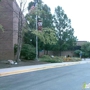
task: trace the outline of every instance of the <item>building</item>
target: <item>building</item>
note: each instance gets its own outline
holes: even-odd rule
[[[4,28],[4,32],[0,31],[0,60],[3,60],[14,59],[14,44],[17,44],[18,34],[18,23],[19,9],[20,11],[18,4],[17,5],[16,0],[1,0],[0,5],[0,23],[3,27]]]
[[[85,44],[86,43],[88,42],[86,41],[77,41],[75,48],[75,50],[81,50],[81,46]]]
[[[69,56],[67,55],[71,56],[74,56],[74,51],[76,50],[80,50],[82,45],[85,45],[83,44],[87,43],[87,41],[78,41],[77,40],[76,45],[73,50],[62,51],[61,54],[61,56]],[[60,52],[58,51],[48,51],[48,55],[51,55],[60,56]],[[40,56],[45,55],[43,54],[47,54],[47,51],[42,51],[41,53],[40,51]]]

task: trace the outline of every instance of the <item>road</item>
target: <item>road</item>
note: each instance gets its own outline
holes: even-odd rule
[[[70,66],[63,67],[50,69],[43,70],[27,73],[15,75],[8,76],[2,77],[0,77],[0,90],[82,90],[82,85],[83,87],[84,82],[88,84],[89,82],[90,84],[90,63],[83,63],[81,64]],[[86,90],[90,90],[90,89],[84,89]]]

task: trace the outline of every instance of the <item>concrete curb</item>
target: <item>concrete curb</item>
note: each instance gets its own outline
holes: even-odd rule
[[[35,71],[48,69],[53,68],[63,67],[68,66],[79,64],[81,63],[79,62],[73,62],[71,63],[65,63],[58,65],[60,64],[54,65],[55,64],[50,65],[46,66],[48,65],[44,65],[40,67],[28,68],[29,69],[18,70],[12,71],[0,72],[0,77],[5,76],[11,75],[24,73],[31,72]]]

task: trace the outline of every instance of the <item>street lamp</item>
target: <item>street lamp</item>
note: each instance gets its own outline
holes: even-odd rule
[[[38,62],[38,37],[36,35],[36,59]],[[38,2],[36,1],[36,32],[38,30],[38,26],[37,25],[38,21],[37,20],[38,20],[37,9]]]
[[[41,30],[42,26],[41,28],[42,24],[40,20],[38,23],[38,17],[37,13],[38,5],[38,0],[34,0],[36,9],[36,31],[39,30]],[[36,59],[38,62],[38,37],[36,35]]]
[[[41,32],[42,28],[42,20],[38,20],[38,30],[40,30]]]

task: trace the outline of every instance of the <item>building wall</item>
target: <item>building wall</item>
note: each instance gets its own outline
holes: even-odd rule
[[[13,47],[16,43],[17,45],[18,39],[18,25],[19,13],[19,9],[20,11],[18,4],[17,5],[16,0],[14,0],[13,5]]]
[[[74,56],[74,51],[62,51],[61,54],[61,56],[68,56],[68,55],[72,57]],[[58,51],[48,51],[48,56],[49,55],[60,56],[60,52]],[[39,56],[43,56],[45,54],[46,56],[47,52],[47,51],[42,50],[44,51],[39,52]]]
[[[15,18],[13,21],[13,0],[2,0],[0,3],[0,23],[3,27],[4,28],[4,32],[0,31],[0,60],[3,60],[14,59],[14,40],[16,44],[17,40],[16,42],[14,38],[18,36],[16,35],[14,35],[14,30],[19,30],[17,28],[17,24],[15,27],[15,24],[13,24],[15,20]]]
[[[14,59],[14,45],[17,44],[18,40],[18,27],[19,13],[20,9],[16,1],[17,0],[2,0],[0,3],[0,23],[3,27],[4,28],[4,32],[0,31],[0,60],[3,60]],[[22,18],[23,26],[25,23],[25,19],[22,13]]]
[[[64,56],[68,56],[68,55],[72,57],[74,56],[74,51],[62,51],[61,55]]]
[[[76,43],[77,46],[81,46],[85,44],[86,43],[88,42],[86,41],[77,41],[77,45]]]

